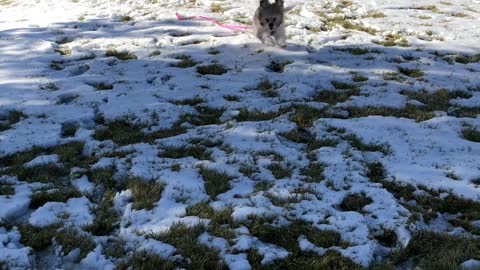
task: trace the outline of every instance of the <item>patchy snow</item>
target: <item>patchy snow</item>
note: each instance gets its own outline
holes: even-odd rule
[[[85,196],[80,198],[72,198],[65,202],[49,202],[39,208],[31,214],[29,220],[28,218],[29,223],[35,226],[42,227],[61,222],[75,226],[83,226],[90,225],[93,221],[93,215],[90,213],[91,203]]]

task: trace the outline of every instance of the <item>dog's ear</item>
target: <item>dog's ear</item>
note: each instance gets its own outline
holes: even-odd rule
[[[269,5],[269,1],[267,0],[260,0],[260,5],[261,7],[265,7]]]
[[[283,9],[284,3],[284,1],[282,0],[275,0],[275,4],[281,8]]]

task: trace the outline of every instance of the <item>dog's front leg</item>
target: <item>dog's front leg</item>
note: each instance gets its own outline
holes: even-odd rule
[[[274,40],[270,34],[266,32],[263,32],[262,39],[262,43],[267,44],[269,46],[273,46],[275,45],[275,41]]]
[[[283,48],[286,47],[286,41],[287,39],[285,30],[285,26],[283,25],[284,24],[280,25],[274,35],[275,37],[275,39],[278,45]]]

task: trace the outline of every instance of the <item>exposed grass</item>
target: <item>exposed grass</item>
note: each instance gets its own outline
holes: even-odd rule
[[[307,176],[306,182],[319,182],[325,179],[325,177],[323,173],[325,168],[325,165],[320,163],[308,163],[310,164],[306,167],[300,170],[300,174]]]
[[[54,91],[59,90],[59,88],[56,84],[52,82],[48,82],[48,83],[43,84],[38,87],[42,90],[50,91]]]
[[[200,145],[182,145],[180,146],[172,146],[162,147],[162,151],[159,155],[160,157],[177,159],[182,158],[189,157],[193,157],[199,160],[212,160],[211,151],[205,147]]]
[[[246,108],[241,108],[239,113],[236,118],[238,122],[251,121],[264,121],[271,120],[279,116],[279,112],[272,111],[266,112],[265,112],[258,110],[249,110]]]
[[[2,172],[7,175],[14,175],[18,177],[22,181],[32,182],[51,183],[58,183],[62,181],[70,172],[69,168],[50,163],[50,164],[31,166],[33,167],[25,167],[20,164],[11,167]]]
[[[237,102],[241,101],[241,97],[234,95],[227,95],[223,96],[224,99],[231,102]]]
[[[262,95],[266,97],[277,97],[278,95],[279,94],[275,91],[281,86],[276,83],[272,83],[267,77],[263,77],[258,84],[256,88],[261,91],[262,91]]]
[[[274,184],[271,182],[265,181],[261,181],[255,184],[255,192],[259,192],[263,191],[263,192],[267,191],[271,188],[272,188]]]
[[[289,270],[306,269],[311,270],[324,269],[347,270],[358,270],[363,269],[350,260],[344,257],[337,252],[331,251],[327,251],[322,257],[315,253],[294,253],[282,260],[276,260],[272,263],[267,265],[261,265],[261,256],[252,250],[248,253],[247,257],[253,269],[278,270]]]
[[[418,78],[423,76],[424,74],[424,72],[418,69],[414,69],[408,68],[399,67],[398,70],[400,73],[412,78]]]
[[[69,137],[73,137],[75,134],[78,128],[78,124],[74,122],[63,122],[61,128],[61,136],[64,138]]]
[[[71,49],[65,46],[63,46],[56,48],[55,51],[56,52],[63,56],[67,56],[71,55],[72,52]]]
[[[352,78],[353,81],[356,82],[363,82],[368,80],[369,78],[365,76],[358,74],[354,74]]]
[[[206,125],[221,124],[220,118],[223,114],[225,112],[225,108],[216,108],[205,106],[195,106],[197,113],[194,114],[190,113],[183,114],[179,119],[179,123],[187,122],[193,125],[198,126]]]
[[[119,227],[119,216],[113,205],[114,192],[110,191],[104,195],[102,200],[97,206],[93,212],[95,217],[93,223],[85,227],[84,229],[89,232],[96,236],[106,236],[111,234],[115,230]]]
[[[326,248],[334,246],[346,246],[341,240],[340,234],[338,232],[330,231],[323,231],[316,228],[307,222],[301,221],[294,221],[286,226],[275,226],[270,224],[268,218],[256,217],[254,216],[249,218],[246,225],[252,235],[259,238],[262,242],[269,243],[282,247],[291,252],[300,253],[300,249],[298,245],[298,238],[302,235],[306,237],[312,243],[317,246]]]
[[[430,111],[448,111],[450,104],[450,100],[458,98],[469,98],[472,96],[470,93],[462,91],[450,91],[446,89],[441,89],[434,92],[420,91],[402,91],[401,94],[405,95],[409,98],[419,101],[426,105],[420,109]]]
[[[218,64],[214,63],[216,64],[211,64],[207,65],[197,66],[197,72],[202,75],[221,75],[227,73],[227,69],[222,65]]]
[[[366,143],[361,140],[357,135],[353,134],[349,134],[349,135],[344,136],[344,139],[348,141],[351,145],[353,147],[354,147],[360,151],[365,152],[367,151],[372,152],[380,152],[386,155],[390,154],[391,152],[390,146],[388,144],[372,143]]]
[[[278,60],[272,59],[270,63],[266,67],[267,71],[269,71],[279,73],[283,73],[286,66],[293,63],[293,61],[287,60]]]
[[[20,111],[16,110],[11,110],[6,113],[7,114],[1,115],[0,116],[0,132],[3,131],[10,129],[13,125],[26,118],[28,117]]]
[[[331,84],[336,88],[334,89],[341,90],[353,90],[358,88],[355,84],[345,83],[347,82],[335,81],[331,81]]]
[[[329,30],[331,30],[336,27],[339,26],[345,29],[365,32],[371,35],[375,35],[378,31],[376,29],[359,24],[351,22],[352,21],[347,20],[345,16],[335,16],[333,17],[325,17],[326,21],[326,25]]]
[[[123,15],[120,17],[120,21],[124,23],[127,23],[133,20],[133,18],[131,16],[127,15]]]
[[[114,49],[109,49],[111,50],[107,50],[105,56],[108,57],[114,57],[118,59],[123,61],[137,59],[137,56],[131,52],[125,51],[118,51]]]
[[[344,211],[354,211],[358,212],[363,213],[363,208],[367,205],[373,202],[371,198],[367,197],[363,194],[359,194],[358,193],[354,194],[350,194],[345,197],[340,205],[340,208]]]
[[[52,244],[52,240],[61,224],[55,224],[49,225],[45,227],[36,227],[27,223],[18,227],[21,237],[20,241],[23,245],[28,246],[38,251],[44,249]]]
[[[118,270],[127,270],[131,269],[138,270],[149,270],[154,269],[171,270],[178,269],[174,262],[164,259],[156,254],[149,253],[145,251],[136,252],[130,257],[125,261],[120,263],[116,268]]]
[[[311,127],[316,120],[320,118],[324,117],[324,111],[319,109],[315,108],[305,105],[295,106],[295,110],[293,113],[290,117],[290,120],[295,123],[296,123],[298,127],[305,128]]]
[[[395,181],[389,181],[385,180],[385,170],[380,162],[378,162],[367,165],[368,170],[367,175],[371,180],[382,184],[384,188],[392,194],[396,199],[408,202],[413,200],[417,202],[415,205],[409,204],[402,204],[413,213],[411,218],[415,218],[415,216],[421,216],[427,224],[432,217],[436,217],[438,213],[460,214],[456,218],[448,221],[455,226],[461,226],[467,230],[476,233],[480,233],[479,229],[472,226],[469,222],[480,219],[480,202],[458,197],[451,193],[445,197],[439,197],[439,192],[420,186],[418,188],[426,192],[426,196],[414,192],[418,189],[412,185],[400,183]]]
[[[87,256],[86,255],[96,247],[95,242],[88,235],[84,234],[80,235],[74,228],[68,228],[57,232],[55,239],[57,243],[62,247],[62,251],[65,256],[75,249],[80,248],[80,254],[76,261],[79,261]]]
[[[219,4],[213,3],[210,7],[211,12],[216,13],[222,13],[226,11],[226,10],[223,6]]]
[[[272,172],[273,176],[277,179],[290,178],[292,175],[292,170],[290,167],[282,165],[279,163],[272,163],[266,167]]]
[[[159,182],[150,182],[150,183],[143,179],[139,178],[132,178],[127,181],[127,186],[132,192],[132,200],[133,202],[132,209],[137,210],[143,209],[147,210],[151,210],[160,199],[163,191],[165,187],[165,183]]]
[[[379,11],[370,11],[363,17],[366,18],[385,18],[386,16],[385,14]]]
[[[354,47],[350,48],[346,48],[338,49],[338,50],[343,52],[347,52],[353,55],[363,55],[371,52],[371,50],[367,48],[357,47]]]
[[[1,183],[0,186],[0,196],[10,196],[15,194],[15,190],[14,186]]]
[[[81,197],[82,195],[78,190],[71,188],[62,188],[52,191],[43,191],[37,192],[32,195],[30,205],[29,207],[35,209],[43,205],[48,202],[66,202],[68,199]]]
[[[106,128],[99,128],[95,130],[94,138],[101,141],[106,140],[111,140],[120,145],[125,145],[139,143],[152,143],[156,139],[158,139],[175,136],[185,132],[185,129],[176,124],[173,125],[172,128],[163,130],[155,131],[150,133],[146,133],[142,131],[146,126],[134,124],[124,119],[120,119],[114,121],[107,124]]]
[[[474,142],[480,142],[480,130],[470,127],[462,130],[462,137],[467,140]]]
[[[89,84],[91,86],[95,88],[95,90],[100,91],[105,90],[109,90],[113,89],[113,84],[112,84],[105,82],[98,82]]]
[[[218,195],[227,191],[230,189],[230,183],[231,177],[227,174],[225,172],[221,172],[216,170],[210,169],[204,167],[200,167],[199,174],[203,177],[205,189],[207,194],[212,198],[214,198]]]
[[[195,61],[194,61],[191,56],[185,55],[179,55],[174,57],[174,58],[180,60],[178,63],[172,65],[172,67],[183,68],[189,68],[194,66],[199,63]]]
[[[453,236],[442,233],[423,231],[418,231],[414,233],[409,245],[398,253],[394,255],[394,261],[398,263],[405,261],[410,258],[413,259],[413,266],[416,267],[427,270],[442,270],[459,269],[459,265],[465,261],[471,259],[480,260],[480,240]]]
[[[272,193],[266,193],[264,197],[268,198],[273,205],[284,208],[288,205],[291,204],[299,203],[304,200],[308,200],[308,196],[305,194],[295,194],[286,196],[282,196],[276,195]]]
[[[109,189],[113,189],[116,185],[116,183],[114,179],[114,174],[115,172],[113,167],[109,167],[105,168],[101,168],[90,170],[86,173],[90,181],[92,181],[97,185],[101,185],[106,188]]]
[[[353,89],[343,90],[340,91],[336,90],[324,90],[320,91],[317,95],[313,97],[313,100],[319,102],[323,102],[327,103],[331,105],[335,105],[338,103],[344,102],[348,100],[351,96],[356,96],[360,95],[360,91],[359,89],[354,87]]]
[[[364,107],[350,107],[346,108],[348,111],[351,118],[363,117],[375,115],[382,116],[390,116],[407,118],[416,120],[418,122],[424,121],[432,118],[435,116],[434,113],[426,108],[408,104],[403,108],[379,107],[372,107],[368,106]]]
[[[389,34],[385,36],[383,41],[373,41],[374,43],[387,47],[399,46],[402,47],[409,47],[410,45],[406,39],[406,38],[399,34]]]
[[[197,96],[196,97],[183,99],[181,100],[177,100],[169,101],[172,103],[176,105],[181,105],[185,106],[186,105],[191,106],[195,106],[201,103],[206,102],[201,97]]]
[[[201,224],[190,227],[184,224],[178,223],[173,225],[172,225],[168,231],[151,235],[152,238],[175,246],[179,254],[180,254],[189,260],[180,264],[176,267],[182,267],[190,269],[210,269],[214,270],[227,268],[226,266],[220,258],[217,251],[211,249],[206,246],[199,243],[197,239],[207,229]]]

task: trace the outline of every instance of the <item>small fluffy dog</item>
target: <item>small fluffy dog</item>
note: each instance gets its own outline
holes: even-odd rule
[[[284,4],[283,0],[275,0],[276,3],[270,4],[268,0],[260,0],[260,5],[257,9],[254,15],[253,20],[253,30],[255,35],[265,44],[272,46],[276,44],[282,47],[286,47],[286,39],[284,19]]]

